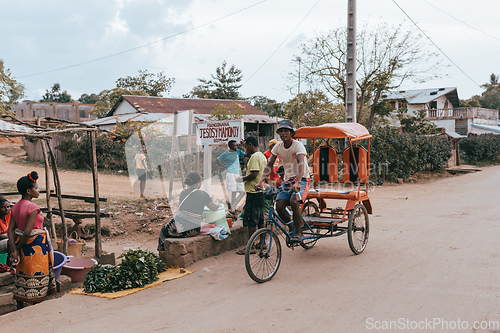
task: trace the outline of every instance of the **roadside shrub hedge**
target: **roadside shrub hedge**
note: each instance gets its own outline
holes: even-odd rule
[[[435,171],[442,170],[451,156],[452,145],[444,136],[423,136],[410,133],[399,133],[398,129],[393,127],[377,127],[370,132],[373,136],[371,143],[371,176],[394,181],[398,178],[405,179],[419,171],[426,170]]]
[[[461,158],[462,162],[468,164],[476,164],[498,162],[500,155],[500,135],[490,134],[484,134],[480,135],[476,135],[463,139],[459,141]]]
[[[125,140],[109,134],[102,133],[97,135],[96,140],[97,167],[100,169],[119,170],[127,171],[127,164],[125,156]],[[85,169],[91,168],[91,158],[90,141],[88,135],[84,135],[75,140],[72,136],[68,136],[68,139],[63,142],[56,148],[66,154],[68,166],[78,169],[87,168]]]

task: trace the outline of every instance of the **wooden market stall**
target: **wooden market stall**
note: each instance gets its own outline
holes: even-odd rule
[[[47,207],[41,210],[47,212],[47,217],[50,221],[52,237],[57,243],[57,237],[55,223],[52,217],[55,213],[60,216],[62,224],[63,233],[62,246],[63,244],[62,252],[67,255],[68,237],[67,227],[65,222],[66,212],[63,207],[62,199],[69,196],[61,193],[61,185],[55,155],[50,143],[52,139],[52,135],[65,133],[86,132],[89,138],[91,159],[91,166],[93,178],[93,197],[77,196],[70,196],[74,199],[79,199],[94,203],[94,211],[72,211],[67,214],[73,217],[77,216],[86,217],[94,217],[95,221],[95,257],[100,258],[102,254],[101,231],[101,222],[100,201],[107,201],[99,196],[99,188],[97,167],[96,146],[96,133],[101,130],[97,128],[83,125],[78,123],[73,123],[65,121],[60,122],[59,124],[65,123],[66,127],[53,128],[41,126],[40,119],[37,120],[37,124],[31,124],[10,116],[3,116],[3,118],[10,118],[10,122],[0,119],[0,136],[5,137],[22,137],[40,141],[44,159],[46,188],[45,191],[39,191],[46,194]],[[50,201],[51,196],[57,197],[58,203],[58,209],[52,209]],[[52,173],[54,192],[50,187],[50,170]],[[78,127],[66,128],[68,123]],[[50,119],[52,122],[57,121],[54,119]],[[5,193],[8,195],[13,193]]]

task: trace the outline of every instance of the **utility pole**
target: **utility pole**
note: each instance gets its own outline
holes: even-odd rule
[[[356,122],[356,0],[348,0],[348,21],[347,44],[347,64],[346,68],[347,72],[346,87],[346,122]]]
[[[299,126],[300,116],[300,82],[301,64],[301,57],[298,57],[297,55],[296,60],[297,60],[299,65],[298,74],[298,85],[297,104],[297,108],[298,106],[297,115],[297,122],[296,126]]]

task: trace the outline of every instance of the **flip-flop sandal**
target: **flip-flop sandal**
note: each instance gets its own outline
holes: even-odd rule
[[[302,242],[302,237],[300,236],[292,236],[290,239],[291,242],[298,243]]]
[[[236,250],[236,254],[241,255],[245,255],[245,253],[246,249],[241,249],[237,251]],[[250,253],[251,254],[256,254],[256,251],[255,250],[251,250]]]

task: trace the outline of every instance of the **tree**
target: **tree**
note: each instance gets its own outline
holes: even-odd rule
[[[499,77],[492,73],[490,77],[490,82],[482,85],[482,87],[486,89],[482,94],[480,100],[481,106],[485,108],[500,110],[500,88]]]
[[[119,100],[121,96],[126,95],[130,95],[147,96],[147,92],[140,90],[127,90],[123,88],[113,88],[115,89],[101,91],[98,96],[99,100],[95,104],[94,108],[91,112],[98,118],[105,117],[113,106]]]
[[[362,118],[365,104],[371,103],[370,115],[367,124],[369,128],[372,123],[381,94],[385,91],[398,88],[407,79],[424,81],[437,76],[434,71],[441,64],[436,59],[438,53],[426,51],[423,36],[414,30],[404,31],[402,25],[393,28],[384,23],[374,27],[366,25],[362,28],[357,36],[357,61],[358,119]],[[302,56],[303,71],[306,83],[314,87],[321,86],[335,99],[345,104],[346,74],[347,32],[345,27],[339,27],[327,33],[320,34],[315,38],[302,45]]]
[[[138,75],[135,77],[118,78],[116,82],[117,87],[109,90],[103,90],[98,95],[98,101],[95,102],[95,106],[92,112],[97,118],[105,117],[109,111],[122,95],[153,96],[161,96],[165,92],[169,92],[175,82],[175,78],[166,78],[162,72],[155,74],[140,70]]]
[[[486,91],[491,91],[500,89],[499,77],[493,73],[490,76],[490,82],[485,84],[481,85],[481,87],[486,89]]]
[[[276,100],[263,96],[254,96],[244,99],[255,107],[267,113],[270,117],[283,116],[284,114],[284,103],[277,102]]]
[[[242,72],[233,65],[226,71],[227,62],[223,61],[222,65],[216,68],[216,74],[211,76],[212,80],[198,79],[201,83],[200,85],[194,87],[190,93],[183,97],[192,97],[208,99],[224,99],[235,100],[242,99],[238,91],[241,86]]]
[[[213,121],[228,120],[240,119],[250,111],[242,107],[236,103],[232,103],[229,105],[225,105],[221,104],[213,108],[213,110],[210,114],[208,118]]]
[[[139,70],[139,74],[134,77],[128,76],[124,78],[119,78],[116,82],[116,87],[131,91],[143,91],[149,96],[157,96],[162,97],[164,92],[169,92],[175,82],[175,78],[166,78],[163,72],[155,73],[150,73],[146,70]]]
[[[459,106],[462,107],[482,107],[481,102],[481,96],[477,95],[475,95],[470,98],[466,100],[459,100]]]
[[[340,122],[343,118],[345,111],[342,105],[336,105],[332,103],[324,93],[318,90],[314,90],[299,94],[300,100],[300,109],[298,103],[297,96],[287,102],[284,108],[285,114],[285,118],[292,120],[297,128],[304,126],[317,126],[326,123],[331,123]],[[298,115],[300,112],[300,118]]]
[[[0,114],[8,114],[10,110],[10,106],[17,103],[20,99],[24,97],[24,86],[16,80],[14,78],[11,73],[9,69],[4,67],[4,61],[0,58]]]
[[[93,93],[89,95],[85,93],[81,95],[81,97],[77,100],[81,103],[86,104],[95,104],[98,100],[99,102],[99,96],[94,93]]]
[[[73,102],[73,100],[66,90],[62,91],[61,92],[61,87],[59,83],[54,83],[51,89],[46,91],[45,95],[44,95],[40,101],[41,102],[48,102],[65,103],[69,103]]]

